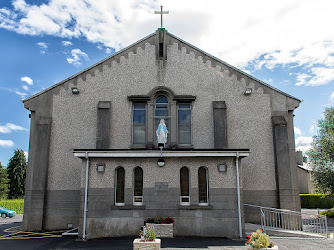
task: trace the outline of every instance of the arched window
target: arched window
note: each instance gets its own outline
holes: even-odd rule
[[[158,127],[161,119],[164,119],[167,129],[170,130],[169,123],[169,106],[168,99],[164,96],[161,95],[156,98],[155,105],[155,131]],[[168,142],[168,138],[167,136],[167,140]]]
[[[118,206],[124,206],[124,198],[125,180],[125,171],[123,167],[119,167],[116,169],[115,188],[115,205]]]
[[[182,167],[180,170],[180,186],[181,190],[180,205],[190,205],[189,187],[189,169],[186,167]]]
[[[198,178],[199,196],[199,205],[208,205],[208,186],[207,169],[204,167],[200,167],[198,170]]]
[[[141,167],[136,167],[134,170],[134,195],[133,204],[136,205],[143,205],[143,171]]]

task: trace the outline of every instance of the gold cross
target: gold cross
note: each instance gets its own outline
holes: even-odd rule
[[[161,10],[162,11],[155,11],[154,14],[161,14],[161,24],[161,28],[163,28],[163,16],[162,15],[165,14],[169,14],[169,11],[163,11],[163,6],[160,6]]]

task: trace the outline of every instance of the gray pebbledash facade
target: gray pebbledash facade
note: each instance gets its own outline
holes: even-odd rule
[[[137,236],[146,219],[157,216],[174,217],[174,236],[204,236],[238,238],[244,227],[245,221],[259,221],[258,213],[244,208],[243,204],[249,204],[295,210],[300,210],[299,191],[293,127],[293,111],[301,104],[299,100],[237,69],[182,40],[163,29],[159,29],[154,33],[85,70],[23,101],[25,106],[31,113],[31,124],[23,226],[24,231],[66,229],[69,224],[79,228],[79,236],[87,238],[126,236]],[[164,117],[169,132],[167,143],[161,154],[156,141],[157,121]],[[237,166],[239,170],[240,212],[238,208]],[[160,157],[166,162],[162,168],[156,164]]]

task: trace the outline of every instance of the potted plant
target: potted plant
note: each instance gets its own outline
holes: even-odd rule
[[[265,233],[264,233],[262,229],[258,229],[258,230],[247,237],[246,245],[249,246],[249,249],[278,249],[278,247],[276,246],[274,246],[273,242],[270,242],[269,240],[269,236]]]
[[[161,248],[161,241],[160,239],[156,239],[156,233],[154,228],[146,228],[144,225],[143,230],[140,231],[139,238],[134,240],[133,243],[133,249],[136,250],[145,249],[160,250]]]
[[[158,216],[153,219],[153,218],[148,218],[145,224],[146,228],[154,228],[156,232],[157,237],[162,238],[173,238],[173,222],[174,222],[173,218],[169,217],[170,216],[166,217]]]

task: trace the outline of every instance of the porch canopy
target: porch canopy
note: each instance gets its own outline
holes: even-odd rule
[[[74,149],[73,152],[74,156],[80,158],[139,158],[143,157],[148,158],[156,158],[187,157],[235,157],[237,156],[241,158],[249,156],[251,150],[247,149],[192,149],[188,150],[182,149],[162,149],[162,156],[159,149],[103,149]]]

